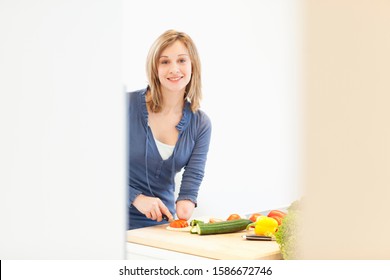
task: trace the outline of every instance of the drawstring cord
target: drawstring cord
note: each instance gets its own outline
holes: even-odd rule
[[[175,183],[174,179],[176,171],[175,173],[175,162],[174,158],[176,147],[175,148],[172,155],[172,170],[171,181],[172,179],[174,190],[175,188]]]
[[[146,173],[146,179],[149,190],[151,194],[155,197],[156,197],[153,192],[150,186],[148,172],[148,162],[147,157],[148,153],[149,135],[149,123],[147,123],[146,132],[146,144],[145,159],[145,163],[146,169],[145,167]]]
[[[176,171],[175,158],[174,158],[178,143],[181,137],[182,132],[180,130],[179,133],[176,145],[175,146],[172,156],[172,172],[171,179],[173,183],[174,187],[174,189],[176,189],[175,186],[175,182],[174,178],[175,180]]]

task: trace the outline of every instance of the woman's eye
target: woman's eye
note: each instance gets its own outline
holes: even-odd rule
[[[180,59],[179,62],[181,63],[185,63],[186,61],[186,59]]]
[[[167,60],[163,60],[162,62],[161,60],[161,64],[168,64],[168,61]]]

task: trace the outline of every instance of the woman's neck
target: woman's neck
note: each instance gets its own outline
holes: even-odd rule
[[[166,92],[162,92],[163,97],[163,101],[162,108],[161,112],[164,113],[182,113],[182,112],[184,105],[184,90],[183,93],[178,93]]]

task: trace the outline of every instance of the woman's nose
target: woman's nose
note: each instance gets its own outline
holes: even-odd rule
[[[179,73],[180,70],[179,69],[178,65],[173,63],[172,65],[171,63],[170,72],[171,73]]]

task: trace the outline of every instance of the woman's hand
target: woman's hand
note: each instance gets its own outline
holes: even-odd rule
[[[137,196],[135,200],[133,201],[133,205],[143,214],[148,218],[160,222],[162,221],[162,216],[163,214],[167,216],[169,221],[173,219],[173,217],[171,213],[170,213],[168,208],[165,205],[159,198],[146,196],[142,194]]]
[[[178,200],[176,204],[176,210],[177,216],[180,220],[181,219],[189,220],[192,215],[193,211],[194,211],[195,205],[192,201],[188,200]]]

